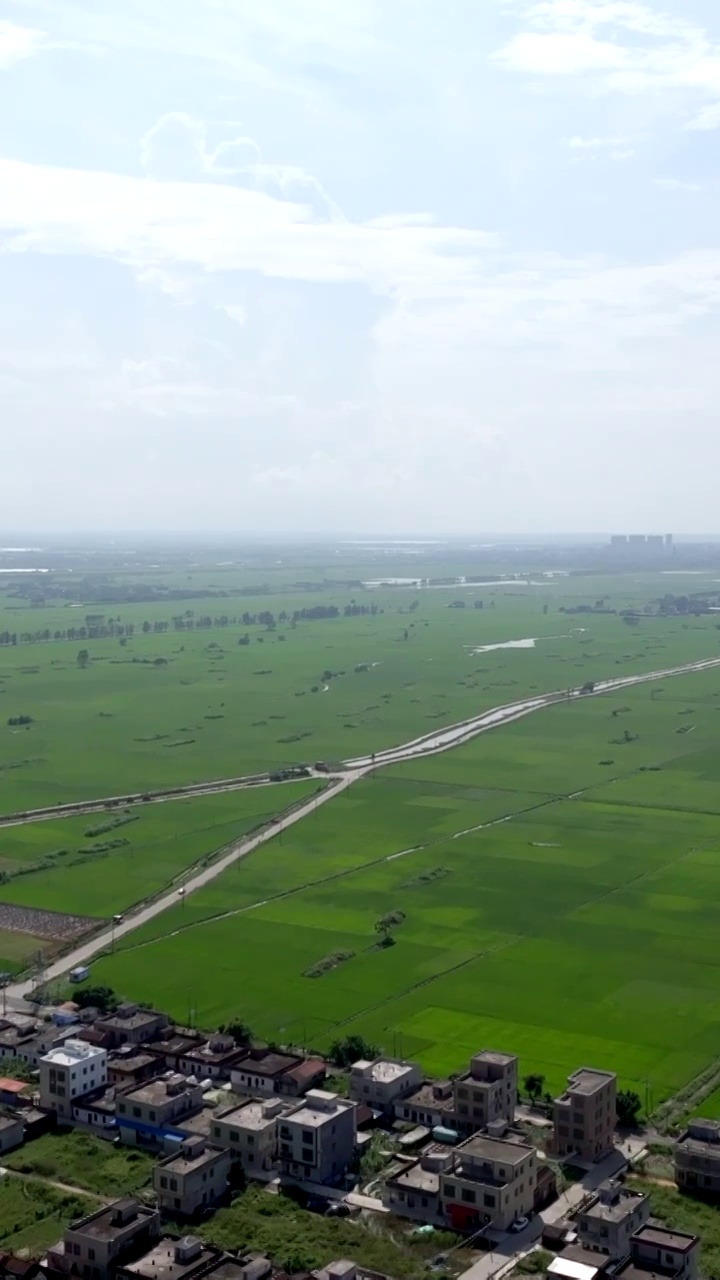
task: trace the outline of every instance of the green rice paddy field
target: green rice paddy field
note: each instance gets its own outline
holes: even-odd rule
[[[576,686],[591,678],[636,672],[720,654],[720,634],[713,616],[648,618],[632,629],[617,615],[572,616],[560,611],[604,600],[607,609],[642,608],[666,592],[719,588],[695,576],[638,575],[547,579],[532,587],[518,584],[417,590],[319,587],[300,593],[270,579],[269,594],[237,594],[256,588],[244,575],[216,573],[228,599],[125,605],[103,611],[96,606],[53,605],[30,609],[0,586],[0,632],[18,636],[19,644],[0,645],[0,813],[262,771],[293,762],[346,759],[398,743],[532,691]],[[338,607],[340,617],[296,623],[279,620],[275,629],[241,623],[199,631],[173,631],[174,614],[238,616],[270,610],[276,618],[316,607]],[[132,638],[23,643],[23,635],[80,628],[94,615],[135,625]],[[537,637],[535,648],[474,653],[474,648]],[[344,617],[345,608],[377,609],[376,613]],[[83,649],[90,655],[86,667],[77,663]],[[154,625],[166,624],[170,630],[154,633]],[[8,723],[29,716],[31,724]],[[209,582],[192,580],[198,591]]]
[[[540,1070],[554,1089],[581,1063],[610,1067],[656,1105],[720,1054],[720,958],[716,910],[720,891],[720,671],[688,676],[548,709],[439,757],[395,767],[361,783],[226,873],[211,885],[124,942],[124,949],[94,965],[93,977],[186,1017],[190,1006],[208,1027],[240,1012],[263,1037],[324,1047],[341,1032],[356,1031],[440,1074],[456,1069],[482,1045],[519,1052],[522,1070]],[[380,949],[374,923],[391,911],[404,912],[394,946]],[[339,951],[353,955],[319,978],[304,977],[307,969]]]

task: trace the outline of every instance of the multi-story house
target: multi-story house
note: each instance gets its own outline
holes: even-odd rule
[[[229,1151],[232,1159],[240,1161],[248,1177],[272,1169],[277,1159],[279,1117],[286,1113],[291,1104],[279,1098],[249,1100],[217,1112],[213,1116],[211,1134],[213,1142]]]
[[[248,1049],[238,1046],[232,1036],[219,1033],[191,1048],[181,1057],[179,1070],[187,1075],[194,1075],[201,1079],[210,1079],[214,1081],[228,1081],[232,1068],[245,1058]]]
[[[125,1143],[133,1145],[139,1144],[161,1151],[166,1145],[188,1136],[181,1125],[184,1120],[200,1111],[203,1101],[203,1090],[195,1081],[173,1073],[167,1073],[162,1077],[117,1093],[116,1104],[116,1119],[120,1138]]]
[[[142,1206],[130,1197],[104,1207],[73,1223],[67,1228],[61,1241],[47,1250],[45,1271],[50,1276],[66,1276],[83,1277],[87,1280],[111,1280],[116,1266],[137,1257],[147,1249],[160,1236],[160,1219],[158,1210]]]
[[[232,1162],[229,1151],[207,1143],[202,1137],[192,1137],[183,1141],[178,1152],[165,1158],[156,1165],[153,1174],[153,1184],[161,1211],[177,1216],[193,1217],[207,1207],[217,1203],[225,1194],[228,1188],[228,1177]]]
[[[140,1045],[154,1040],[169,1023],[168,1016],[153,1010],[143,1008],[136,1004],[127,1002],[120,1004],[115,1012],[99,1020],[98,1025],[100,1030],[110,1035],[113,1049],[127,1044]]]
[[[55,1112],[59,1120],[72,1121],[72,1109],[77,1099],[107,1084],[107,1054],[105,1050],[94,1047],[84,1041],[69,1039],[61,1046],[53,1049],[39,1061],[41,1107]]]
[[[453,1094],[453,1084],[449,1081],[426,1081],[411,1094],[396,1101],[394,1108],[395,1118],[400,1121],[425,1126],[429,1128],[442,1127],[455,1128],[455,1104]]]
[[[691,1121],[686,1132],[676,1145],[674,1162],[676,1183],[680,1189],[711,1199],[720,1198],[720,1121],[697,1119]]]
[[[576,1220],[577,1233],[581,1245],[586,1249],[603,1253],[614,1259],[624,1259],[630,1253],[630,1239],[650,1218],[650,1202],[647,1195],[633,1190],[616,1180],[610,1180],[600,1185],[595,1196],[581,1211]]]
[[[485,1128],[494,1121],[513,1121],[517,1099],[518,1081],[518,1058],[514,1055],[484,1049],[471,1059],[469,1070],[453,1080],[454,1110],[457,1126],[462,1132],[470,1134]]]
[[[233,1091],[238,1094],[257,1097],[278,1095],[296,1097],[304,1095],[308,1089],[316,1087],[324,1081],[326,1070],[324,1062],[316,1058],[305,1059],[300,1056],[262,1049],[245,1050],[245,1055],[231,1070],[231,1083]]]
[[[353,1157],[356,1145],[356,1104],[352,1101],[322,1090],[310,1090],[302,1103],[279,1121],[279,1155],[281,1171],[287,1176],[300,1180],[332,1184],[342,1176]]]
[[[397,1101],[415,1091],[422,1082],[422,1070],[417,1064],[394,1059],[379,1058],[374,1060],[360,1060],[353,1064],[350,1071],[349,1096],[355,1101],[390,1115]]]
[[[697,1280],[698,1274],[700,1239],[696,1236],[669,1230],[656,1223],[650,1222],[633,1235],[630,1242],[630,1258],[613,1274],[619,1280],[642,1280],[646,1276],[651,1280],[661,1277],[671,1280]]]
[[[155,1055],[144,1051],[136,1051],[132,1046],[111,1055],[108,1060],[108,1080],[110,1084],[124,1088],[141,1083],[158,1075],[158,1063]]]
[[[527,1215],[533,1210],[537,1183],[537,1157],[535,1148],[529,1145],[491,1138],[478,1134],[464,1142],[454,1150],[447,1165],[440,1173],[440,1213],[447,1224],[452,1230],[475,1231],[486,1225],[497,1231],[506,1231],[516,1219]]]
[[[560,1157],[572,1154],[585,1161],[599,1161],[612,1150],[616,1120],[616,1074],[584,1066],[569,1077],[567,1090],[554,1102],[554,1120],[553,1153]]]

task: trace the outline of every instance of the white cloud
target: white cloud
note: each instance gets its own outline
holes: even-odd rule
[[[686,126],[689,130],[702,131],[707,131],[720,129],[720,102],[716,102],[704,107]]]
[[[654,185],[662,189],[670,191],[684,191],[694,193],[700,192],[704,189],[701,185],[670,177],[654,178]]]
[[[43,31],[25,27],[0,19],[0,69],[10,67],[15,63],[32,56],[45,45],[47,37]]]

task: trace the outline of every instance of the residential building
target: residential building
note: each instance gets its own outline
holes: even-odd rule
[[[16,1114],[0,1114],[0,1153],[6,1153],[22,1145],[25,1138],[25,1129],[20,1115]]]
[[[238,1094],[258,1097],[279,1094],[287,1096],[302,1096],[310,1087],[314,1088],[324,1080],[326,1072],[324,1061],[316,1058],[305,1059],[300,1056],[261,1049],[250,1049],[233,1068],[230,1076],[233,1091]]]
[[[202,1034],[193,1030],[167,1026],[163,1030],[158,1038],[143,1046],[143,1051],[155,1056],[158,1063],[158,1071],[169,1070],[176,1072],[180,1071],[180,1065],[187,1053],[203,1043],[205,1038]]]
[[[385,1186],[384,1203],[397,1216],[410,1218],[429,1225],[444,1225],[440,1207],[440,1174],[451,1164],[452,1152],[446,1147],[430,1146],[417,1162],[398,1171],[387,1178]]]
[[[116,1122],[116,1086],[105,1086],[81,1097],[73,1103],[71,1119],[73,1124],[90,1130],[99,1136],[114,1139],[117,1133]]]
[[[278,1124],[280,1115],[285,1114],[289,1105],[278,1098],[245,1101],[215,1113],[212,1122],[212,1139],[215,1144],[228,1150],[234,1160],[239,1160],[248,1175],[269,1170],[275,1165],[278,1149]]]
[[[414,1124],[423,1125],[431,1129],[440,1126],[455,1128],[455,1104],[453,1094],[453,1084],[449,1081],[424,1081],[418,1090],[395,1102],[394,1113],[397,1120]]]
[[[205,1244],[195,1237],[187,1236],[181,1239],[163,1238],[141,1257],[116,1269],[116,1280],[190,1280],[211,1274],[212,1270],[224,1257],[221,1250]]]
[[[650,1222],[633,1235],[630,1242],[631,1256],[614,1274],[619,1280],[647,1280],[651,1277],[666,1277],[670,1280],[697,1280],[698,1274],[700,1239],[696,1236],[669,1230],[656,1223]]]
[[[630,1251],[630,1240],[634,1233],[647,1222],[650,1216],[650,1202],[647,1195],[632,1190],[617,1180],[610,1180],[600,1185],[595,1196],[577,1216],[576,1225],[579,1241],[584,1248],[606,1254],[615,1259],[625,1258]]]
[[[492,1138],[477,1134],[452,1151],[449,1163],[440,1173],[440,1211],[447,1225],[453,1230],[476,1231],[486,1224],[496,1231],[506,1231],[515,1219],[533,1211],[537,1174],[537,1155],[534,1147],[520,1143]]]
[[[471,1059],[469,1071],[453,1079],[454,1108],[457,1125],[462,1132],[471,1134],[487,1127],[491,1122],[505,1120],[510,1124],[514,1118],[518,1087],[518,1058],[514,1055],[484,1049]]]
[[[107,1084],[107,1052],[80,1040],[69,1039],[60,1047],[54,1048],[39,1061],[41,1107],[55,1112],[60,1120],[71,1121],[74,1100]]]
[[[25,1081],[14,1078],[0,1077],[0,1105],[13,1106],[29,1105],[33,1087]]]
[[[119,1005],[115,1012],[99,1020],[98,1028],[110,1035],[113,1049],[127,1044],[138,1045],[152,1042],[169,1023],[168,1016],[153,1010],[142,1008],[138,1004],[126,1002]]]
[[[156,1165],[153,1174],[153,1184],[160,1209],[174,1216],[193,1217],[207,1207],[217,1203],[227,1192],[229,1174],[232,1162],[229,1151],[209,1144],[201,1137],[192,1137],[183,1141],[177,1153],[167,1157]]]
[[[38,1260],[17,1255],[5,1250],[0,1250],[0,1280],[36,1280],[40,1275],[40,1264]]]
[[[680,1189],[710,1198],[720,1198],[720,1122],[712,1120],[698,1119],[690,1122],[687,1131],[675,1146],[675,1180]]]
[[[128,1047],[111,1056],[108,1061],[108,1077],[109,1083],[121,1087],[125,1087],[141,1083],[158,1075],[158,1062],[155,1055],[144,1051],[137,1051],[132,1047]]]
[[[569,1244],[550,1262],[547,1271],[547,1280],[602,1280],[614,1274],[616,1263],[607,1256],[584,1248],[574,1244]]]
[[[125,1198],[103,1207],[83,1218],[75,1221],[66,1230],[62,1240],[47,1250],[45,1269],[49,1275],[84,1277],[88,1280],[110,1280],[116,1266],[138,1256],[160,1236],[160,1218],[158,1210],[141,1205],[132,1198]]]
[[[27,1047],[34,1044],[34,1036],[33,1031],[4,1022],[4,1024],[0,1024],[0,1059],[17,1059],[25,1060],[24,1054]]]
[[[421,1068],[416,1064],[395,1059],[379,1058],[374,1060],[360,1060],[353,1064],[350,1071],[349,1094],[351,1099],[387,1114],[391,1113],[397,1100],[410,1094],[418,1088],[422,1081]]]
[[[312,1280],[391,1280],[385,1274],[370,1270],[352,1260],[342,1259],[328,1263],[325,1267],[310,1273]]]
[[[356,1144],[356,1103],[323,1090],[310,1090],[302,1103],[279,1121],[279,1154],[281,1170],[285,1175],[301,1180],[331,1184],[339,1179],[352,1159]]]
[[[204,1092],[194,1078],[187,1079],[181,1075],[168,1072],[161,1077],[118,1092],[116,1100],[116,1118],[120,1137],[123,1142],[131,1145],[140,1144],[161,1151],[166,1143],[186,1136],[181,1121],[201,1110]]]
[[[232,1068],[246,1056],[248,1049],[238,1046],[232,1036],[219,1033],[191,1048],[182,1056],[179,1069],[185,1074],[194,1075],[201,1079],[209,1078],[214,1081],[225,1081],[229,1079]]]
[[[554,1101],[554,1122],[553,1153],[560,1157],[572,1154],[585,1161],[597,1161],[612,1151],[616,1119],[616,1074],[584,1066],[569,1077],[566,1092]]]

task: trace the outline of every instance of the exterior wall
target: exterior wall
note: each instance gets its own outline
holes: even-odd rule
[[[395,1102],[394,1111],[396,1119],[410,1123],[424,1125],[431,1129],[437,1126],[444,1125],[454,1128],[454,1116],[446,1111],[440,1110],[439,1106],[433,1107],[421,1104],[414,1104],[411,1098]]]
[[[554,1128],[553,1150],[559,1157],[575,1151],[583,1160],[596,1161],[612,1151],[616,1119],[616,1078],[609,1074],[606,1082],[592,1092],[586,1093],[574,1088],[571,1076],[566,1094],[554,1103]]]
[[[269,1170],[275,1162],[277,1151],[278,1122],[276,1117],[265,1127],[257,1129],[245,1128],[237,1122],[224,1123],[220,1116],[213,1120],[212,1132],[213,1142],[229,1151],[231,1158],[240,1161],[247,1174],[252,1176],[253,1172]]]
[[[356,1110],[353,1104],[321,1116],[320,1121],[308,1126],[292,1114],[279,1119],[279,1156],[282,1169],[287,1175],[305,1180],[331,1184],[341,1176],[352,1159],[356,1143]]]
[[[703,1152],[684,1147],[681,1142],[675,1149],[675,1179],[678,1187],[683,1190],[713,1199],[720,1198],[720,1146],[715,1150],[706,1146]]]
[[[227,1191],[229,1173],[231,1165],[230,1153],[226,1151],[211,1151],[211,1158],[203,1162],[202,1166],[183,1173],[174,1167],[182,1162],[174,1159],[156,1166],[153,1177],[153,1183],[160,1209],[165,1212],[190,1217],[200,1212],[204,1207],[216,1203]]]
[[[478,1230],[486,1221],[497,1231],[506,1231],[517,1217],[528,1215],[533,1209],[537,1176],[534,1150],[521,1162],[511,1166],[502,1165],[498,1160],[490,1162],[487,1177],[483,1177],[479,1164],[473,1170],[473,1176],[467,1176],[466,1170],[458,1171],[458,1165],[440,1174],[440,1192],[441,1210],[446,1223],[457,1230]]]
[[[439,1193],[419,1188],[401,1187],[389,1181],[386,1188],[384,1202],[392,1212],[396,1215],[432,1225],[442,1225],[444,1221],[441,1209]]]
[[[518,1079],[518,1059],[511,1055],[503,1055],[505,1061],[493,1061],[493,1055],[481,1053],[471,1060],[470,1070],[453,1082],[454,1107],[457,1125],[466,1133],[472,1133],[486,1127],[490,1122],[502,1119],[513,1122],[517,1099]]]
[[[71,1064],[57,1062],[52,1052],[40,1060],[40,1097],[42,1107],[56,1112],[59,1118],[71,1120],[74,1100],[107,1084],[107,1055],[104,1050],[89,1048],[87,1056],[78,1058],[77,1062]],[[66,1049],[71,1051],[71,1044]]]
[[[239,1094],[263,1097],[271,1097],[275,1095],[279,1087],[278,1075],[265,1075],[255,1069],[253,1062],[246,1062],[233,1069],[230,1074],[232,1090]]]
[[[132,1093],[118,1097],[116,1104],[116,1118],[119,1134],[123,1143],[130,1145],[143,1145],[160,1150],[164,1145],[166,1131],[180,1133],[182,1121],[199,1110],[202,1105],[202,1091],[198,1085],[179,1093],[158,1098],[150,1102],[134,1097]]]
[[[351,1069],[349,1088],[349,1096],[356,1101],[385,1112],[391,1111],[396,1100],[401,1097],[416,1090],[422,1082],[422,1072],[418,1065],[391,1059],[379,1060],[370,1063],[361,1062],[354,1065]],[[383,1078],[383,1067],[385,1063],[390,1069],[399,1068],[387,1079]]]
[[[64,1248],[62,1252],[48,1251],[49,1269],[55,1272],[86,1276],[96,1280],[110,1280],[113,1269],[117,1261],[127,1259],[131,1254],[140,1253],[159,1237],[160,1231],[159,1214],[155,1211],[143,1210],[124,1226],[106,1235],[102,1233],[93,1234],[85,1229],[85,1223],[90,1223],[88,1218],[74,1224],[66,1230],[63,1238]]]
[[[0,1152],[4,1153],[12,1150],[23,1144],[25,1133],[24,1126],[21,1120],[12,1118],[14,1122],[0,1125]]]
[[[669,1270],[679,1280],[697,1280],[698,1269],[699,1241],[696,1240],[695,1245],[690,1251],[686,1252],[675,1249],[671,1244],[665,1245],[653,1244],[635,1236],[632,1241],[632,1260],[653,1271],[657,1269],[666,1275]]]
[[[109,1033],[112,1038],[112,1044],[114,1048],[124,1045],[140,1045],[155,1039],[168,1024],[169,1020],[167,1015],[148,1010],[143,1012],[143,1016],[138,1025],[133,1025],[133,1014],[126,1020],[117,1014],[101,1020],[98,1024],[100,1029]]]
[[[638,1229],[648,1221],[650,1214],[650,1203],[648,1198],[638,1198],[637,1202],[620,1221],[610,1221],[599,1215],[594,1215],[591,1209],[577,1218],[578,1237],[584,1248],[603,1253],[614,1259],[625,1258],[630,1252],[630,1238]]]

